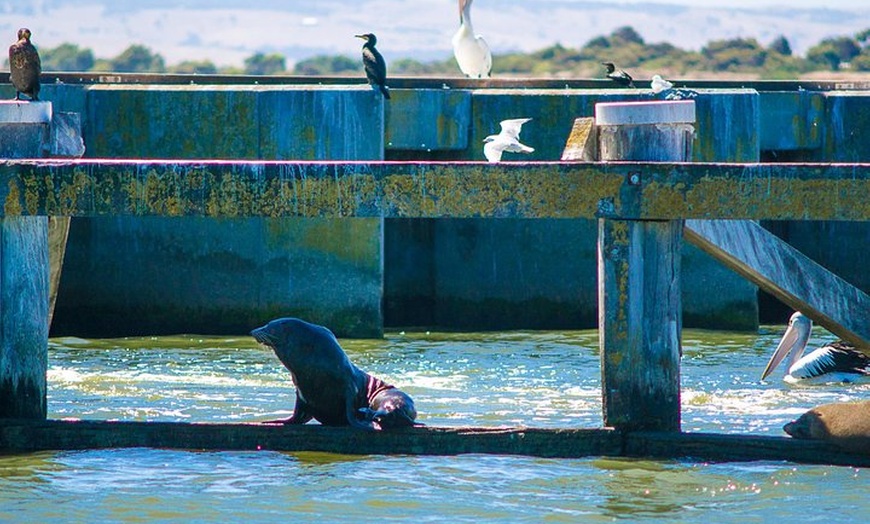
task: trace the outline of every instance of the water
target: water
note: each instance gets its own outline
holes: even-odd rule
[[[354,518],[422,522],[601,522],[614,520],[684,522],[764,522],[787,518],[830,523],[860,521],[870,508],[868,471],[843,467],[801,466],[778,462],[709,464],[684,461],[649,461],[605,458],[564,460],[478,455],[452,457],[346,456],[319,453],[239,452],[197,452],[147,449],[125,449],[0,455],[0,522],[282,521],[303,519],[336,522]],[[347,340],[342,343],[355,363],[413,395],[424,424],[442,426],[598,427],[602,424],[596,332],[488,333],[484,334],[392,333],[383,340]],[[163,337],[115,340],[60,339],[51,341],[48,404],[51,418],[234,422],[287,417],[293,408],[293,391],[289,376],[271,352],[257,346],[250,338]],[[870,385],[789,387],[777,379],[762,383],[758,378],[782,328],[754,335],[685,331],[682,368],[683,430],[782,435],[781,426],[815,404],[868,398]],[[831,335],[817,328],[812,342],[826,341]]]

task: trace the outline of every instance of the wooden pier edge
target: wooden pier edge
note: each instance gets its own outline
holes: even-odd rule
[[[485,428],[481,427],[418,427],[391,431],[365,432],[349,428],[316,425],[290,426],[253,423],[224,424],[212,423],[0,419],[0,454],[53,451],[128,448],[139,447],[204,451],[239,451],[324,452],[352,455],[432,455],[487,454],[569,459],[590,458],[599,456],[709,462],[782,461],[806,464],[870,467],[870,454],[849,453],[825,442],[778,437],[676,432],[633,431],[627,432],[606,428],[563,428],[553,429],[514,427]]]

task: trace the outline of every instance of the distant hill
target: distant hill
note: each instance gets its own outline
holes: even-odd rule
[[[217,0],[34,0],[28,3],[8,2],[0,5],[0,33],[11,43],[19,26],[32,29],[37,46],[54,47],[67,41],[93,50],[98,57],[113,57],[132,44],[143,44],[164,57],[169,65],[187,60],[209,60],[221,66],[240,65],[244,59],[257,52],[280,53],[288,58],[288,67],[298,60],[320,54],[357,55],[361,42],[352,36],[361,32],[376,32],[381,43],[380,48],[388,60],[407,57],[423,61],[450,57],[450,38],[458,26],[456,0],[320,0],[308,2]],[[797,55],[829,36],[852,35],[870,26],[870,2],[856,0],[853,7],[830,9],[688,7],[664,3],[624,4],[575,0],[476,0],[472,14],[476,31],[484,35],[495,53],[534,51],[556,43],[575,47],[626,24],[635,28],[648,43],[667,41],[682,48],[696,50],[711,40],[751,36],[766,45],[779,35],[785,35]]]

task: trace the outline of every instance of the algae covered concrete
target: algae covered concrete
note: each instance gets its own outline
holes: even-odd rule
[[[386,247],[412,244],[419,252],[421,242],[431,241],[432,264],[413,263],[394,272],[392,268],[406,260],[393,250],[387,250],[387,289],[395,290],[386,303],[386,316],[412,325],[430,320],[439,326],[452,329],[479,329],[595,327],[597,323],[596,245],[598,228],[594,220],[535,220],[439,219],[430,224],[423,238],[415,237],[415,230],[387,232],[394,241]],[[483,160],[482,147],[484,137],[498,132],[501,119],[532,117],[522,128],[521,141],[536,149],[530,155],[506,153],[502,161],[559,160],[576,117],[593,116],[595,103],[652,99],[648,90],[508,89],[485,89],[473,91],[469,147],[458,155],[461,160]],[[758,327],[757,288],[693,246],[684,245],[683,302],[686,326],[752,330]],[[751,89],[701,90],[696,100],[699,115],[694,144],[694,161],[758,161],[758,93]],[[407,310],[420,301],[418,280],[428,279],[431,295],[420,317],[412,319]],[[395,227],[408,227],[407,221]]]
[[[650,100],[648,89],[395,89],[388,105],[366,86],[230,86],[144,86],[122,85],[72,86],[51,84],[45,87],[45,97],[56,101],[59,110],[81,111],[88,157],[340,160],[414,159],[419,160],[482,160],[482,138],[497,131],[500,119],[531,116],[520,137],[537,151],[530,155],[506,154],[504,160],[558,160],[575,118],[592,115],[596,101]],[[329,325],[342,335],[377,335],[384,325],[435,325],[447,328],[591,327],[595,326],[594,273],[595,224],[592,220],[448,219],[373,218],[377,226],[351,221],[362,236],[372,235],[368,253],[384,270],[361,286],[360,274],[372,275],[368,269],[347,272],[356,263],[333,254],[318,260],[286,243],[287,279],[299,274],[328,279],[332,288],[348,293],[313,313],[299,304],[313,297],[289,299],[277,308],[286,314],[313,315],[312,321],[337,322],[334,318],[350,318],[345,326]],[[821,160],[866,159],[866,142],[860,140],[866,106],[844,94],[772,96],[749,89],[699,89],[694,160],[755,162],[765,147],[789,148]],[[683,261],[685,319],[687,325],[752,329],[758,321],[754,287],[688,246]],[[106,311],[121,306],[110,297],[123,289],[105,287],[89,272],[104,267],[119,267],[110,251],[84,241],[92,234],[111,245],[140,219],[100,218],[74,228],[70,249],[80,251],[72,256],[59,305],[73,296],[90,295]],[[234,226],[224,219],[212,226],[185,218],[170,219],[173,228],[190,228],[189,239],[245,232],[256,237],[244,218]],[[456,183],[447,194],[430,193],[433,216],[443,216],[450,206],[483,206],[493,193],[476,202],[468,184]],[[181,258],[182,271],[225,272],[217,260]],[[240,292],[239,311],[278,314]],[[301,268],[301,261],[333,261],[336,271],[327,278],[316,268]],[[130,295],[128,318],[133,326],[149,309]],[[169,266],[171,244],[148,255],[155,267]],[[417,174],[412,185],[393,185],[390,191],[429,190],[424,174]],[[207,315],[204,301],[201,325],[210,325],[230,310],[223,304]],[[540,187],[509,185],[490,190],[549,190],[546,183]],[[342,226],[317,248],[328,252],[331,238],[343,239]],[[167,288],[163,301],[176,301],[179,309],[188,307]],[[264,280],[259,286],[288,289],[283,281]],[[250,247],[242,237],[235,248],[221,247],[235,254]],[[92,267],[85,261],[90,250],[103,253]],[[581,202],[593,197],[581,188],[571,198]],[[357,330],[362,322],[373,322],[375,329]],[[287,204],[276,192],[275,209]],[[233,183],[228,179],[221,190],[233,191]],[[65,308],[70,316],[76,309],[72,301]],[[248,266],[240,263],[237,274],[242,275]],[[98,234],[99,227],[115,236]],[[828,119],[843,123],[829,127]],[[298,224],[300,235],[308,227]]]
[[[320,220],[251,218],[208,220],[180,217],[170,219],[121,217],[74,219],[52,332],[96,336],[136,333],[243,333],[275,317],[298,316],[327,325],[340,335],[362,337],[381,336],[383,328],[381,300],[383,292],[382,219]],[[107,84],[46,93],[83,110],[88,158],[377,160],[383,158],[383,100],[366,87],[356,87],[119,85]],[[172,194],[154,197],[163,201],[171,215]],[[221,185],[230,190],[234,181],[226,180]]]

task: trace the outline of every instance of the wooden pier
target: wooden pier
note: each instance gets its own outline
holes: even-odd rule
[[[680,433],[679,392],[680,316],[678,255],[686,220],[870,220],[870,164],[710,164],[686,162],[690,123],[679,120],[644,121],[647,131],[628,121],[612,136],[625,147],[647,132],[657,134],[672,124],[673,135],[653,148],[674,147],[666,157],[645,158],[650,153],[620,146],[605,162],[545,162],[486,164],[477,162],[392,162],[12,160],[0,164],[0,293],[5,298],[0,305],[0,390],[7,399],[0,414],[0,451],[144,446],[204,449],[268,449],[374,453],[443,454],[486,452],[561,457],[610,455],[711,460],[794,460],[800,462],[867,465],[870,455],[850,455],[818,442],[803,442],[790,439]],[[365,434],[341,428],[310,427],[290,428],[263,425],[45,421],[45,374],[48,310],[48,247],[41,220],[48,216],[87,217],[118,215],[180,217],[360,217],[599,218],[599,289],[604,425],[613,429],[432,428]],[[826,327],[870,354],[870,317],[867,296],[855,290],[855,300],[830,309],[824,305],[824,293],[806,289],[816,284],[803,281],[800,290],[788,285],[783,295],[813,306],[807,315],[824,320]],[[685,227],[731,256],[735,250],[690,221]],[[744,266],[755,266],[748,256],[733,256]],[[773,289],[784,287],[769,279]]]

